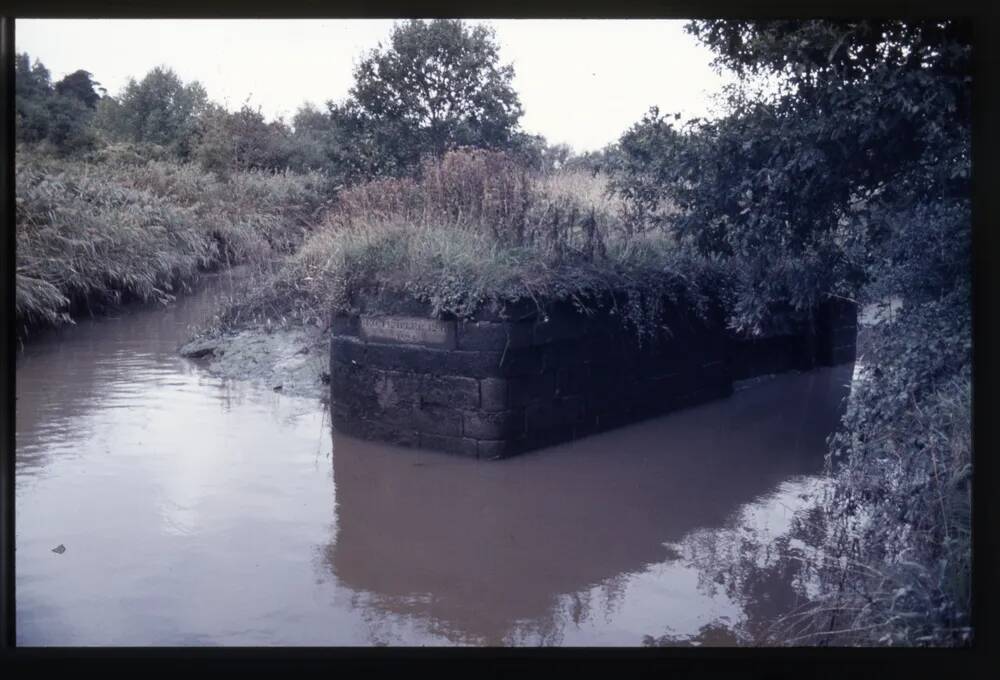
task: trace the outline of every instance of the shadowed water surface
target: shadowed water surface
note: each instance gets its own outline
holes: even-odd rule
[[[332,432],[322,404],[210,376],[175,350],[239,280],[220,274],[174,306],[142,309],[34,338],[17,359],[16,554],[17,638],[20,645],[538,645],[639,645],[648,634],[686,644],[747,643],[746,631],[788,610],[799,598],[777,548],[788,545],[789,521],[818,483],[826,437],[837,424],[851,377],[851,366],[778,377],[739,391],[731,398],[502,462],[483,462],[359,441]]]

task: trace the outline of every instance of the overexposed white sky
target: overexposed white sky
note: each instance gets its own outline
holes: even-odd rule
[[[310,102],[320,107],[328,100],[343,100],[353,82],[353,67],[366,50],[388,43],[394,20],[245,19],[233,20],[18,19],[15,24],[16,50],[40,59],[51,70],[54,81],[79,68],[87,70],[112,94],[117,94],[130,76],[140,78],[156,65],[169,65],[184,81],[200,80],[213,100],[234,110],[247,100],[270,118],[281,116],[289,121],[300,105]],[[711,97],[725,82],[710,66],[712,53],[683,31],[684,20],[519,20],[472,20],[468,23],[487,23],[495,27],[502,62],[514,64],[515,84],[525,112],[521,124],[526,131],[544,135],[550,143],[567,143],[578,152],[598,149],[615,140],[651,106],[688,118],[711,116]]]

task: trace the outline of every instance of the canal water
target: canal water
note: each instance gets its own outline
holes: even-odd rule
[[[16,368],[16,620],[18,645],[409,645],[640,645],[651,638],[674,644],[752,644],[774,619],[802,602],[803,590],[788,559],[792,521],[820,485],[826,438],[837,425],[851,381],[851,366],[785,375],[736,391],[734,397],[505,461],[483,462],[355,440],[333,432],[320,402],[215,377],[176,353],[195,325],[210,317],[239,281],[222,273],[170,307],[135,308],[117,318],[91,320],[32,339],[18,356]]]

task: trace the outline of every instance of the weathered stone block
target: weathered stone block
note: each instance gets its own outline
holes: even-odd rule
[[[368,344],[365,360],[369,365],[387,369],[429,374],[448,375],[456,375],[474,378],[496,376],[499,372],[500,352],[475,352],[454,350],[450,351],[411,346]]]
[[[597,431],[605,431],[633,423],[636,419],[630,410],[617,410],[600,413],[595,416],[595,427]]]
[[[414,447],[420,445],[419,433],[411,429],[407,429],[389,425],[378,421],[354,416],[348,417],[341,416],[332,418],[334,428],[340,433],[361,439],[382,441],[396,445]]]
[[[506,411],[491,413],[471,411],[466,411],[463,416],[464,425],[462,431],[465,437],[490,440],[511,439],[519,437],[524,431],[524,415],[522,411]]]
[[[462,436],[462,427],[463,423],[462,412],[444,407],[434,406],[421,406],[410,410],[409,415],[416,430],[424,434],[443,435],[457,437]]]
[[[374,373],[369,369],[360,365],[332,362],[330,368],[331,400],[335,403],[353,403],[362,400],[368,405],[374,401]]]
[[[525,408],[525,428],[529,435],[535,432],[556,428],[566,428],[571,429],[582,422],[585,411],[585,402],[582,396],[562,397],[545,402],[534,403]]]
[[[600,352],[595,350],[589,338],[582,337],[574,341],[558,341],[544,346],[543,363],[542,372],[555,374],[564,368],[576,368],[582,363],[589,360],[595,356],[599,356]]]
[[[562,396],[581,394],[585,394],[590,378],[590,361],[583,361],[574,367],[565,367],[558,369],[555,382],[555,395]]]
[[[415,407],[420,404],[421,394],[421,380],[419,375],[409,373],[389,371],[376,371],[372,377],[373,381],[372,387],[377,405],[381,409],[387,410],[399,407]]]
[[[544,364],[544,353],[539,347],[529,347],[506,352],[503,356],[501,364],[498,359],[499,376],[504,377],[516,377],[542,373]]]
[[[479,380],[480,390],[480,407],[485,411],[499,411],[508,409],[508,394],[509,380],[501,378],[483,378]]]
[[[351,336],[356,337],[359,333],[360,319],[357,315],[335,314],[331,320],[331,332],[333,336]]]
[[[365,359],[366,345],[362,342],[356,339],[348,337],[339,337],[335,336],[331,342],[331,363],[336,362],[352,363],[362,364],[366,363]]]
[[[555,375],[543,373],[512,378],[509,382],[508,391],[508,400],[511,407],[519,407],[530,403],[547,402],[552,400],[555,390]]]
[[[543,318],[536,321],[533,330],[533,344],[542,345],[565,340],[576,340],[586,335],[588,330],[588,320],[586,316],[561,306],[552,310]]]
[[[703,364],[700,368],[698,374],[698,380],[706,384],[715,385],[733,382],[727,361],[720,359]]]
[[[455,376],[423,375],[419,390],[420,394],[420,402],[424,404],[440,405],[466,409],[475,409],[480,407],[480,391],[479,382],[474,378]]]
[[[532,332],[531,323],[518,322],[462,321],[457,325],[457,348],[464,350],[489,351],[502,351],[526,347],[531,344]]]
[[[833,346],[844,346],[856,344],[857,330],[857,326],[844,326],[836,327],[831,330],[831,334],[830,341]]]

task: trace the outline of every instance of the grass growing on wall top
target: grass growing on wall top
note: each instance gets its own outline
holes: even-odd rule
[[[555,300],[585,301],[608,291],[628,296],[629,318],[641,328],[664,297],[686,295],[700,303],[698,280],[709,268],[689,254],[665,230],[632,235],[616,200],[607,195],[604,178],[581,172],[564,172],[546,175],[530,172],[500,152],[454,151],[439,161],[426,162],[418,178],[376,180],[341,192],[336,207],[279,271],[222,313],[222,326],[277,322],[314,324],[324,328],[332,310],[352,311],[352,295],[360,290],[401,292],[430,303],[434,313],[467,317],[487,303],[533,299],[540,305]]]

